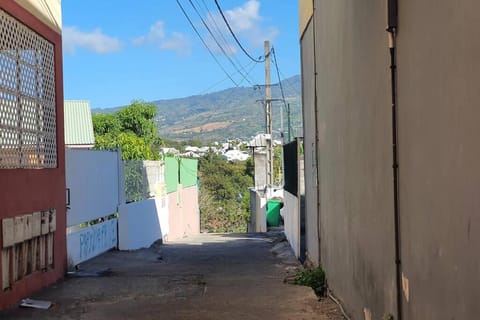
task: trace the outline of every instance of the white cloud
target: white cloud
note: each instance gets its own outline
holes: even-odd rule
[[[246,41],[250,46],[257,47],[262,47],[265,40],[269,40],[273,43],[279,33],[278,28],[272,26],[268,27],[264,27],[261,22],[265,19],[260,14],[260,2],[257,0],[249,0],[239,7],[229,10],[225,10],[225,16],[235,34]]]
[[[173,32],[171,37],[162,41],[160,45],[160,48],[164,50],[172,50],[176,52],[179,56],[189,56],[191,53],[191,48],[190,43],[186,37],[186,36],[182,34],[177,32]]]
[[[108,36],[102,33],[101,29],[96,29],[90,32],[85,32],[78,30],[75,26],[69,27],[68,26],[63,28],[62,37],[64,51],[67,53],[73,54],[78,48],[82,48],[94,52],[103,54],[112,52],[119,51],[121,47],[120,41],[116,38]]]
[[[216,42],[214,38],[209,34],[207,34],[204,39],[206,44],[211,51],[217,54],[225,54],[231,56],[235,55],[236,54],[238,50],[236,45],[232,43],[227,43],[223,41],[219,40],[222,38],[218,37],[217,38],[217,42],[218,40],[223,49],[223,52],[222,50]]]
[[[226,10],[225,15],[231,26],[234,31],[238,32],[247,31],[255,27],[257,23],[261,20],[259,13],[260,5],[259,1],[255,0],[249,0],[242,6],[236,8],[232,10]]]
[[[171,34],[167,34],[165,30],[165,26],[163,21],[158,21],[151,26],[149,32],[145,35],[139,37],[133,40],[133,44],[139,45],[148,44],[158,46],[162,50],[169,50],[174,51],[180,56],[187,56],[191,54],[191,45],[188,37],[181,33],[177,32],[172,32]]]
[[[149,31],[147,35],[141,36],[135,39],[134,40],[134,44],[140,45],[141,44],[147,43],[152,44],[159,44],[165,39],[164,22],[162,21],[158,21],[153,25],[151,26]]]

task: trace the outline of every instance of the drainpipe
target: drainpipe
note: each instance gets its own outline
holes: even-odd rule
[[[396,287],[397,319],[402,320],[402,288],[401,261],[400,221],[399,204],[399,175],[398,152],[398,129],[397,106],[397,85],[396,46],[396,41],[398,22],[397,0],[387,0],[388,10],[388,25],[387,29],[389,42],[390,60],[391,86],[392,127],[392,157],[393,162],[392,166],[393,172],[394,211],[395,259]]]

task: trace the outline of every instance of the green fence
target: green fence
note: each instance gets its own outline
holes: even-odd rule
[[[198,170],[198,160],[193,159],[166,157],[165,160],[165,181],[166,185],[167,193],[169,193],[177,191],[178,184],[181,183],[183,187],[189,187],[193,186],[197,184]]]

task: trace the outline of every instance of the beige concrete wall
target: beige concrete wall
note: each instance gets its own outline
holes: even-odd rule
[[[403,319],[476,319],[480,313],[478,281],[480,277],[480,259],[476,253],[480,237],[480,217],[477,213],[480,203],[477,191],[480,181],[480,171],[474,169],[480,161],[480,150],[477,139],[480,134],[480,92],[478,83],[480,42],[478,31],[480,2],[472,0],[458,2],[447,0],[402,0],[399,7],[398,52],[398,105],[399,191],[400,234]],[[386,38],[386,1],[364,0],[314,0],[315,51],[308,24],[301,37],[305,134],[306,202],[314,200],[312,181],[307,173],[309,152],[316,150],[315,156],[319,170],[320,260],[326,272],[330,288],[342,300],[353,319],[380,319],[387,313],[396,314],[395,287],[392,153],[391,149],[390,64]],[[312,101],[316,93],[317,123],[308,120],[315,110]],[[312,77],[312,52],[315,57],[317,77]],[[319,138],[317,147],[313,145],[315,132]],[[311,86],[316,79],[316,87],[313,93]],[[307,213],[307,236],[309,228]]]
[[[317,165],[317,147],[315,129],[316,131],[315,92],[315,71],[314,64],[315,54],[313,36],[314,38],[314,25],[311,20],[302,36],[301,41],[302,75],[302,92],[304,143],[304,152],[305,214],[305,233],[306,257],[313,265],[318,266],[320,261],[319,250],[318,217],[319,215],[318,200]]]
[[[408,284],[408,298],[404,295],[404,319],[478,319],[480,314],[479,296],[480,262],[478,247],[480,240],[480,198],[478,194],[480,183],[480,151],[478,138],[480,134],[480,89],[478,77],[480,73],[480,41],[478,27],[480,20],[480,2],[473,0],[456,1],[446,0],[402,0],[399,9],[398,66],[399,151],[400,177],[400,200],[403,273]]]
[[[303,34],[310,20],[313,15],[313,0],[299,0],[299,28],[300,36]]]
[[[365,310],[374,319],[381,319],[385,313],[396,313],[395,295],[394,230],[392,168],[389,55],[385,30],[386,20],[386,1],[368,0],[316,0],[315,5],[316,48],[317,80],[316,85],[318,116],[318,151],[319,165],[321,262],[326,271],[330,288],[346,304],[348,312],[356,319],[363,319]]]

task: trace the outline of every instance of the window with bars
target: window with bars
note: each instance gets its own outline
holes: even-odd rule
[[[0,8],[0,169],[8,169],[21,168],[30,169],[53,168],[57,167],[56,126],[54,51],[53,44],[14,18]]]

